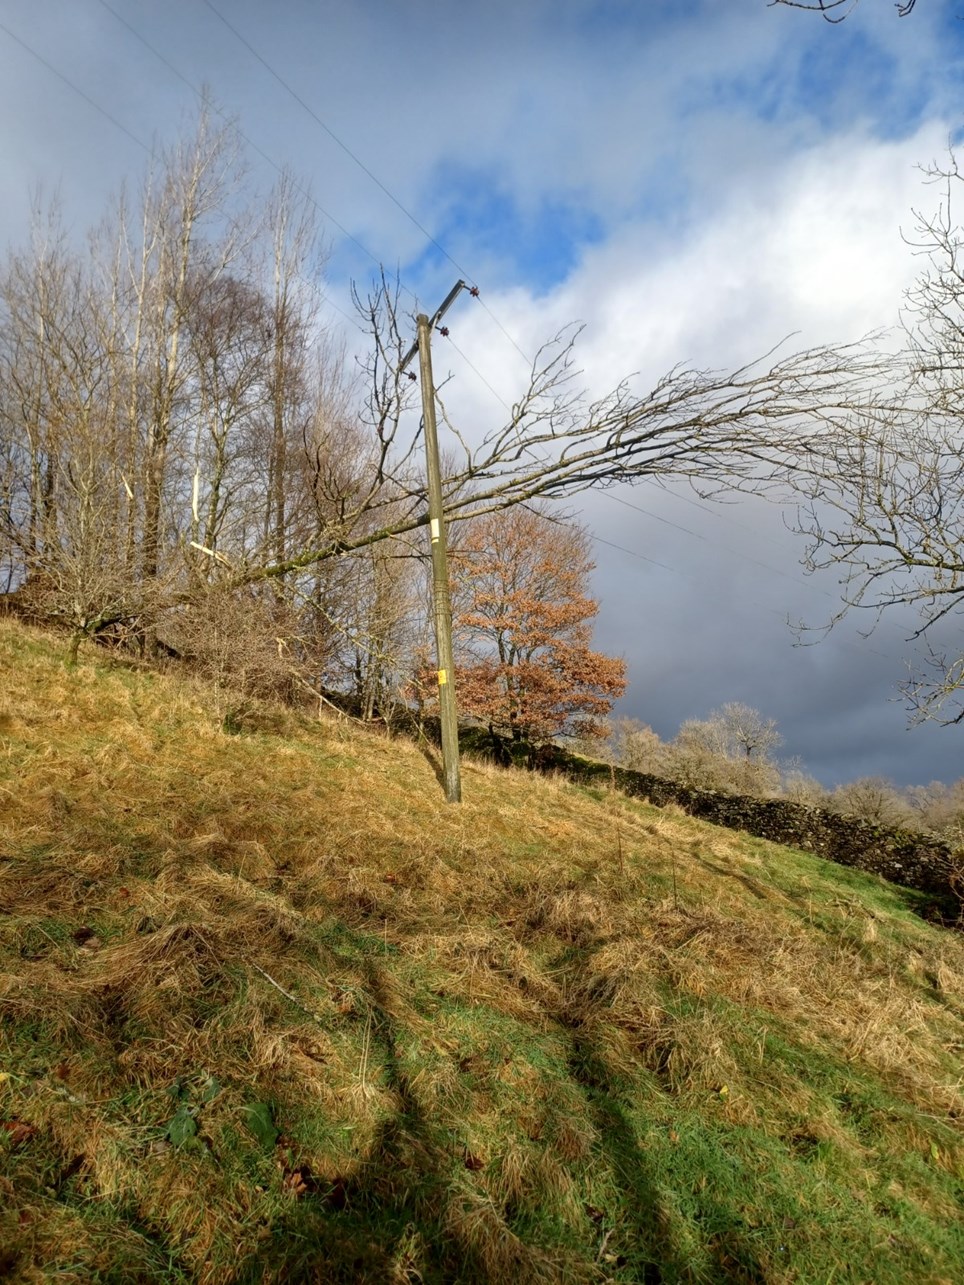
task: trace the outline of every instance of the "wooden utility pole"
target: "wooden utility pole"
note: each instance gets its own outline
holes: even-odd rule
[[[417,341],[402,363],[403,370],[417,349],[419,357],[423,422],[428,480],[429,519],[432,569],[434,623],[436,642],[444,786],[446,799],[449,803],[461,803],[461,789],[458,738],[458,720],[452,642],[451,604],[435,405],[435,391],[431,359],[431,331],[466,283],[459,281],[431,320],[425,313],[417,316]]]

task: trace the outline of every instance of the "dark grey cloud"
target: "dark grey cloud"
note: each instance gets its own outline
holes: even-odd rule
[[[904,785],[964,776],[964,747],[959,729],[927,724],[912,727],[899,685],[907,676],[915,618],[911,612],[884,618],[868,637],[874,618],[855,615],[824,631],[839,603],[833,575],[805,578],[798,563],[804,546],[783,528],[779,511],[759,504],[694,508],[691,495],[679,500],[652,489],[643,497],[640,489],[622,492],[678,526],[639,515],[627,517],[598,496],[585,505],[597,534],[595,588],[601,603],[595,638],[602,649],[626,656],[631,684],[619,712],[652,725],[664,739],[672,737],[684,719],[703,717],[726,701],[744,701],[777,721],[786,741],[780,754],[798,759],[827,786],[868,774],[884,776]],[[645,557],[667,564],[671,571],[645,562]]]

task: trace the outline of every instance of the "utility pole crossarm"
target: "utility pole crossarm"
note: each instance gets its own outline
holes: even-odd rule
[[[462,290],[468,288],[465,281],[460,279],[455,285],[430,320],[427,319],[429,332],[434,328]],[[419,349],[419,339],[418,336],[399,366],[399,373],[403,372]]]

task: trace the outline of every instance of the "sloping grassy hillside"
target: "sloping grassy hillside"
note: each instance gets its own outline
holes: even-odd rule
[[[964,1045],[964,938],[917,919],[907,893],[851,871],[646,805],[540,778],[466,763],[463,807],[446,807],[431,765],[415,747],[342,725],[276,713],[269,732],[225,734],[204,689],[89,657],[72,672],[44,636],[0,622],[0,1275],[15,1281],[314,1282],[960,1282],[964,1258],[961,1070]]]

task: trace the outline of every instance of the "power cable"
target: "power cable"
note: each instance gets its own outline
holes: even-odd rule
[[[704,542],[710,542],[710,537],[694,531],[684,525],[644,508],[610,492],[602,492],[606,497],[612,501],[642,514]],[[746,553],[739,552],[714,541],[715,546],[744,561],[804,587],[809,587],[800,577],[775,567]],[[828,590],[816,589],[821,595],[833,598]],[[705,512],[714,516],[713,511],[698,505]],[[684,499],[673,491],[674,498]],[[745,527],[749,531],[753,528]]]
[[[526,364],[528,369],[531,371],[534,363],[488,306],[480,294],[476,296],[484,310]]]
[[[313,206],[321,216],[336,228],[365,255],[380,267],[379,259],[333,215],[321,205],[309,190],[301,184],[256,143],[235,123],[231,122],[237,131],[238,137],[282,177],[287,176],[301,196]],[[178,68],[105,0],[98,0],[103,8],[200,100],[204,102],[204,94]],[[337,304],[313,282],[300,276],[303,283],[313,290],[321,301],[327,304],[344,317],[357,329],[362,330],[355,319]],[[229,120],[227,114],[214,104],[213,110],[224,119]]]
[[[599,543],[669,572],[674,575],[686,575],[676,568],[642,554],[636,551],[602,538],[590,529],[590,533],[594,542]]]
[[[648,557],[634,550],[605,539],[589,528],[593,541],[665,570],[676,576],[684,578],[694,583],[700,583],[701,577],[696,576],[691,572],[685,571]],[[848,649],[863,655],[869,653],[891,662],[897,662],[899,658],[889,653],[884,652],[866,643],[862,646],[845,638],[840,640],[840,644]],[[784,611],[774,607],[768,606],[753,598],[742,599],[768,615],[775,616],[788,625],[788,617]],[[714,582],[713,587],[719,590],[719,582]],[[704,579],[702,583],[710,583]],[[735,554],[738,558],[743,555]]]
[[[207,7],[277,82],[311,117],[397,207],[419,231],[456,269],[462,277],[472,280],[470,275],[419,221],[416,217],[357,155],[326,123],[219,10],[211,0],[202,0]]]
[[[40,54],[3,24],[0,22],[0,30],[38,61],[41,65],[147,153],[151,155],[154,151],[112,114]],[[184,83],[200,98],[202,94],[162,55],[145,40],[118,14],[104,0],[100,0],[101,4]],[[361,332],[365,333],[355,319],[319,288],[316,283],[299,275],[298,279],[314,293],[320,301],[339,313],[353,326]],[[337,220],[321,207],[311,194],[293,179],[296,188],[324,217],[328,219],[365,252],[370,253]],[[285,171],[238,128],[238,135],[281,174]],[[215,108],[219,115],[226,119],[225,113]]]
[[[501,395],[455,342],[450,333],[446,333],[445,337],[447,341],[478,379],[506,411],[511,417],[512,407],[505,401]]]
[[[203,0],[206,6],[222,23],[273,78],[395,205],[430,244],[468,281],[475,287],[474,295],[492,321],[530,369],[533,362],[481,296],[475,278],[452,255],[391,190],[331,128],[292,87],[258,50],[220,11],[212,0]]]
[[[399,209],[428,242],[454,266],[461,275],[475,285],[475,279],[445,248],[390,189],[330,127],[291,86],[246,37],[225,17],[211,0],[204,0],[205,5],[292,98],[326,133]],[[201,93],[179,70],[105,0],[99,0],[103,7],[198,97]],[[376,256],[306,191],[298,187],[325,218],[381,269],[382,261]],[[531,370],[532,360],[488,305],[476,288],[474,295],[496,327]],[[281,173],[277,163],[239,128],[239,136],[260,156]],[[414,293],[403,287],[414,298]]]
[[[53,75],[109,121],[139,147],[150,155],[152,149],[108,111],[22,39],[0,22],[0,30],[29,54]]]

